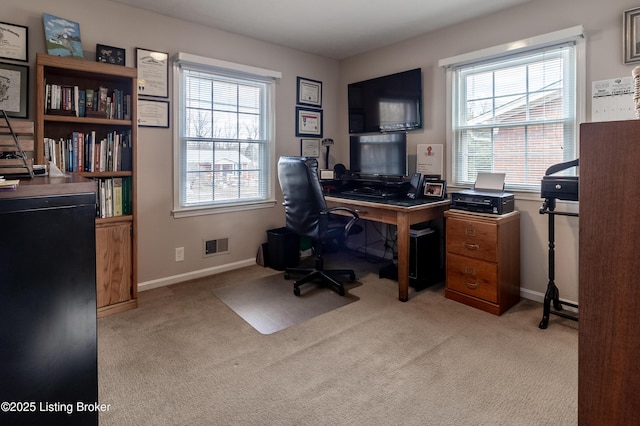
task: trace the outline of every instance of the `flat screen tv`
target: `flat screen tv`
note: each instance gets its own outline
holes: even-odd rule
[[[392,133],[386,133],[350,135],[350,173],[355,176],[366,179],[395,179],[407,176],[407,140],[405,132],[396,132]]]
[[[422,128],[422,83],[421,68],[411,70],[354,83],[348,84],[348,96],[349,134],[391,131],[403,131]]]

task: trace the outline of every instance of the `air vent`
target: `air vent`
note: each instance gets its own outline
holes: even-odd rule
[[[203,256],[209,256],[229,252],[229,238],[220,238],[222,239],[204,240],[204,251]]]

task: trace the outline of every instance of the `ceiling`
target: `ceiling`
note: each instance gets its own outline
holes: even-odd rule
[[[317,0],[314,4],[296,0],[110,0],[115,2],[200,24],[330,58],[342,59],[374,49],[382,47],[457,23],[532,0]]]

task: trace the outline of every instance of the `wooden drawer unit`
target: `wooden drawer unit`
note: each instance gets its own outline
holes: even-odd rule
[[[503,215],[493,215],[450,210],[445,212],[446,224],[446,282],[445,297],[458,301],[493,314],[500,315],[519,301],[520,295],[520,212],[514,212]]]

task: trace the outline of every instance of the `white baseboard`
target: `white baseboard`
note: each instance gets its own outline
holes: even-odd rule
[[[538,302],[543,304],[545,295],[546,294],[522,288],[520,290],[520,294],[522,298]],[[570,311],[576,312],[578,311],[575,307],[563,305],[563,309]],[[561,302],[570,303],[577,305],[579,303],[568,300],[561,299],[560,298]]]
[[[144,282],[138,284],[138,291],[144,291],[190,280],[204,277],[241,268],[257,264],[255,258],[249,259],[213,267],[187,273]]]

